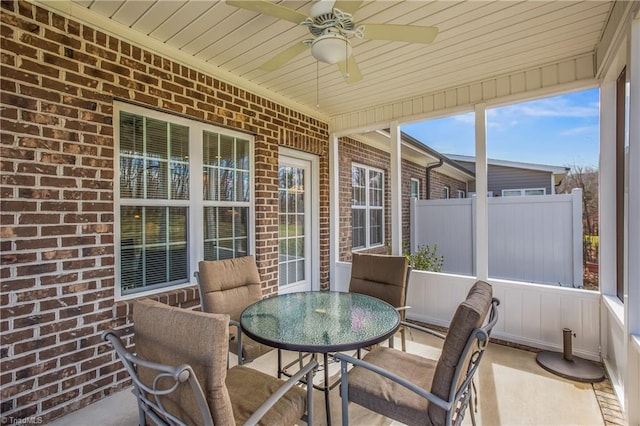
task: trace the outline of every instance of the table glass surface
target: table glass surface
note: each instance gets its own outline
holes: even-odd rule
[[[241,315],[240,322],[245,333],[256,340],[267,345],[283,349],[312,352],[328,352],[355,349],[383,341],[395,333],[400,323],[400,317],[396,309],[384,301],[363,294],[336,292],[319,292],[315,291],[285,294],[261,300],[247,307]]]

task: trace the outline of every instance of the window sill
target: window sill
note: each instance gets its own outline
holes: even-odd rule
[[[172,286],[161,287],[154,290],[144,291],[137,292],[125,295],[118,295],[114,298],[116,302],[126,302],[131,301],[136,299],[147,298],[154,298],[158,296],[175,293],[186,289],[197,288],[196,283],[189,283],[191,282]]]

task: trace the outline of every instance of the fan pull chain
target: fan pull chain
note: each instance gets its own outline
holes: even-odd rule
[[[316,71],[316,108],[318,108],[320,107],[319,88],[319,61],[316,61],[316,66],[317,64]]]

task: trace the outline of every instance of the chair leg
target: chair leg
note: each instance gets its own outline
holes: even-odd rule
[[[406,341],[405,332],[406,330],[403,326],[400,331],[401,339],[401,347],[403,352],[406,352]]]
[[[348,403],[349,405],[348,396],[348,382],[347,363],[345,360],[341,360],[341,381],[340,388],[342,411],[342,426],[349,426],[349,422]]]
[[[475,411],[475,405],[473,401],[473,400],[470,401],[470,405],[469,407],[472,426],[476,426]]]

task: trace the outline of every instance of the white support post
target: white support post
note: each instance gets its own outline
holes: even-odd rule
[[[401,165],[401,131],[398,122],[391,122],[390,127],[390,184],[391,222],[391,237],[390,242],[391,254],[396,255],[402,254],[402,186],[401,174],[402,170]]]
[[[581,188],[574,188],[571,193],[572,197],[572,201],[573,247],[573,283],[574,287],[581,288],[583,287],[583,240],[584,239],[582,221],[582,202],[583,192]]]
[[[627,370],[625,388],[625,408],[628,424],[640,424],[640,408],[638,402],[640,398],[640,353],[637,342],[640,337],[640,275],[640,211],[640,119],[640,58],[640,13],[636,8],[636,15],[631,22],[628,66],[630,83],[629,106],[628,201],[628,248],[626,261],[627,265],[627,273],[625,297],[625,324],[627,328]]]
[[[417,250],[416,236],[418,235],[418,231],[417,216],[416,212],[417,206],[416,207],[417,199],[412,197],[410,200],[410,241],[411,241],[409,249],[410,249],[411,253],[415,253]]]
[[[599,230],[599,289],[602,295],[616,296],[616,190],[616,116],[613,112],[616,108],[616,79],[602,83],[600,90],[600,143],[599,166],[599,200],[598,204]]]
[[[475,107],[475,126],[476,174],[476,238],[475,242],[476,272],[476,277],[480,280],[488,280],[488,249],[489,245],[488,240],[488,201],[487,197],[488,189],[487,166],[486,141],[486,104],[477,104]]]
[[[336,281],[336,264],[339,256],[340,228],[339,224],[340,216],[339,193],[339,144],[338,137],[334,134],[330,134],[328,144],[329,178],[329,214],[330,212],[329,235],[330,240],[329,249],[329,267],[330,291],[336,291],[338,283]]]

